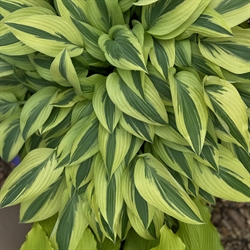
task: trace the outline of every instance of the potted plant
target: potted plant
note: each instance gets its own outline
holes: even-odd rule
[[[20,221],[34,223],[21,249],[126,249],[160,250],[165,249],[221,249],[218,233],[210,222],[210,213],[206,204],[214,204],[217,197],[233,201],[250,201],[249,179],[250,163],[249,151],[250,83],[249,42],[250,30],[244,22],[249,16],[249,1],[219,0],[69,0],[42,1],[28,0],[2,0],[0,6],[1,11],[0,90],[0,132],[0,157],[9,162],[18,154],[21,158],[21,162],[10,175],[1,189],[0,200],[1,208],[21,203]]]

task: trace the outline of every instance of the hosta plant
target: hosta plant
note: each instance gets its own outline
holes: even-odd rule
[[[238,202],[250,201],[249,175],[250,169],[250,118],[250,30],[246,21],[249,17],[250,4],[247,0],[55,0],[1,0],[0,43],[0,157],[9,162],[18,154],[21,158],[21,162],[8,177],[1,190],[0,200],[1,208],[21,203],[19,220],[23,223],[34,223],[21,249],[97,250],[170,250],[221,249],[218,233],[210,222],[210,213],[207,204],[214,204],[216,197]]]

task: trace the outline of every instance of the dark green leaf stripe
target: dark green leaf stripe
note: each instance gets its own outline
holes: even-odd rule
[[[162,15],[166,14],[171,11],[178,7],[178,6],[184,2],[184,0],[167,1],[163,0],[160,0],[156,2],[156,3],[149,7],[142,7],[145,8],[145,18],[148,26],[146,27],[149,29],[154,26],[161,17]]]
[[[232,146],[234,151],[236,155],[243,165],[248,171],[250,174],[250,154],[248,153],[242,148],[237,145],[233,144],[233,146]]]
[[[76,150],[71,153],[70,160],[70,164],[71,164],[78,161],[86,155],[86,157],[89,156],[88,158],[89,158],[96,153],[97,153],[98,149],[97,147],[98,133],[98,129],[99,123],[98,119],[95,119],[91,121],[91,126],[88,127],[90,128],[84,129],[83,134],[80,133],[80,140],[77,141],[77,145]],[[90,151],[91,149],[95,150],[89,154],[88,153],[89,149]]]
[[[209,96],[216,115],[217,115],[227,124],[227,128],[232,136],[246,149],[248,148],[247,141],[246,143],[245,139],[233,121],[225,111],[221,105],[219,99],[217,99],[211,94],[209,94],[209,92],[221,94],[227,90],[222,87],[224,86],[215,85],[205,86],[206,91]]]
[[[19,42],[19,41],[12,33],[8,32],[9,33],[6,33],[0,36],[1,47],[2,46],[7,46],[11,44],[13,44]]]
[[[54,35],[52,34],[37,28],[25,25],[12,23],[9,22],[5,23],[9,26],[21,31],[32,35],[38,38],[55,41],[64,42],[62,43],[71,45],[72,43],[72,42],[68,40],[65,36],[59,33],[57,33]]]
[[[80,7],[81,6],[77,6],[74,1],[62,0],[61,1],[65,7],[70,13],[71,16],[76,19],[80,21],[88,23],[87,17],[85,13]],[[55,1],[56,5],[58,4],[57,1]]]
[[[57,96],[51,104],[52,105],[57,107],[61,107],[72,106],[75,104],[73,101],[76,96],[76,94],[73,88],[66,90],[58,94]]]
[[[240,178],[236,178],[236,177],[231,174],[230,175],[230,170],[227,168],[223,168],[225,167],[221,166],[219,167],[220,171],[219,175],[222,180],[223,178],[223,182],[224,181],[231,187],[237,191],[241,193],[250,198],[250,189],[249,185],[247,185],[240,181],[240,180],[238,179],[243,177],[239,176],[238,177]],[[234,175],[236,173],[232,171]]]
[[[15,182],[9,189],[7,194],[3,199],[0,206],[1,207],[7,206],[7,205],[12,203],[16,199],[24,194],[34,182],[37,178],[41,171],[49,164],[51,164],[50,162],[52,161],[53,155],[51,155],[42,162],[22,175],[22,177]]]
[[[201,16],[191,25],[196,26],[198,26],[206,28],[210,30],[212,30],[218,33],[226,34],[227,35],[232,36],[232,33],[228,31],[228,30],[221,26],[213,22],[213,16],[210,16],[206,14],[201,14]]]
[[[150,142],[154,141],[153,140],[153,130],[152,125],[147,124],[132,117],[125,114],[123,114],[123,118],[121,118],[120,122],[121,126],[123,126],[125,130],[127,130],[126,127],[129,126],[129,128],[128,132],[130,132],[134,135],[142,139],[144,139]]]
[[[76,188],[78,188],[89,176],[91,172],[92,168],[93,157],[90,158],[80,164],[76,174]]]
[[[216,170],[218,170],[218,155],[219,157],[218,153],[217,156],[215,150],[217,149],[210,145],[204,145],[201,152],[200,157],[204,159],[210,163],[212,167]],[[217,162],[216,160],[217,158]]]
[[[56,182],[51,185],[50,186],[46,191],[34,199],[32,203],[30,204],[28,208],[25,212],[21,218],[20,222],[25,222],[31,220],[39,211],[48,200],[53,200],[53,199],[57,193],[60,186],[63,180],[63,174]]]
[[[204,190],[201,188],[199,188],[199,195],[210,203],[213,204],[215,204],[215,199],[212,195],[208,193]]]
[[[11,3],[9,3],[5,1],[1,1],[0,3],[0,7],[10,12],[11,13],[21,8],[23,8],[30,7],[28,5],[16,2],[14,3],[9,2]]]
[[[222,0],[215,8],[215,10],[221,14],[224,14],[231,11],[234,11],[248,4],[246,3],[249,3],[248,0],[241,0],[237,1],[231,0]]]
[[[127,86],[121,78],[120,78],[118,83],[120,88],[120,89],[128,102],[132,107],[148,119],[159,123],[162,124],[166,124],[166,123],[151,104],[146,100],[144,100],[140,98],[129,88]]]

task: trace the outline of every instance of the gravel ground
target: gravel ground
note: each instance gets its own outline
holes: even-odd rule
[[[213,207],[212,218],[212,222],[217,228],[221,236],[221,241],[223,246],[225,250],[250,250],[250,203],[241,203],[231,202],[219,199],[217,199],[216,206]],[[0,188],[4,181],[14,167],[14,165],[5,163],[4,161],[0,159]],[[215,250],[214,248],[210,250]]]

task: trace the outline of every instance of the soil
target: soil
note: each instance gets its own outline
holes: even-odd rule
[[[211,222],[215,225],[221,236],[221,240],[224,250],[250,250],[250,203],[241,203],[231,202],[219,199],[216,199],[216,205],[212,209],[212,213]],[[0,159],[0,188],[7,177],[14,167],[14,164],[10,163],[6,163]],[[215,250],[214,248],[210,250]]]

